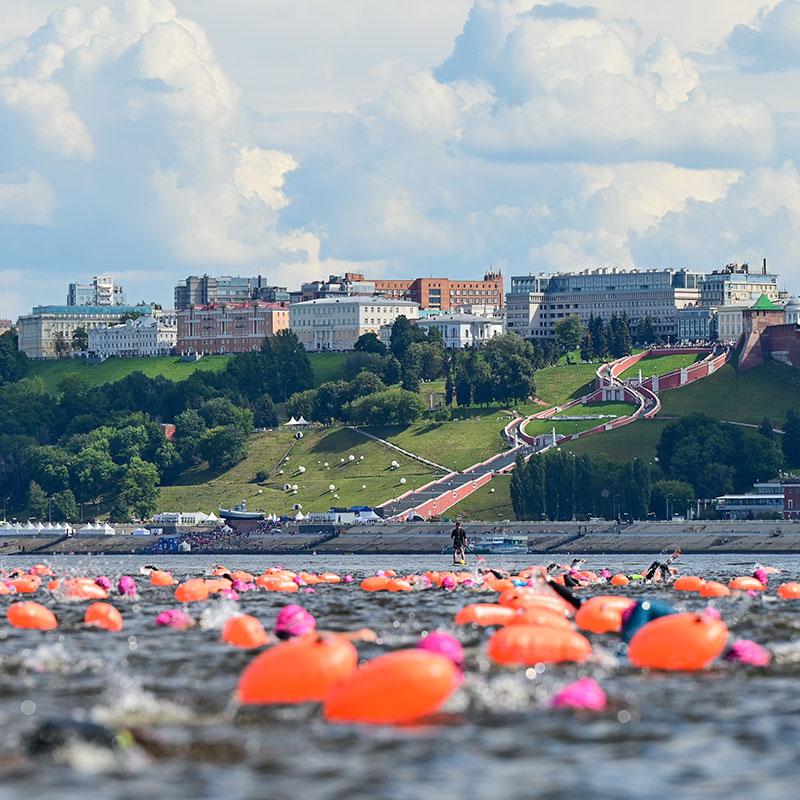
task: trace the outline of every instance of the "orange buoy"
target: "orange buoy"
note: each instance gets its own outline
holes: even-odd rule
[[[24,575],[17,578],[14,578],[7,581],[7,585],[14,587],[16,593],[20,594],[35,593],[40,588],[41,580],[37,575]]]
[[[673,588],[678,591],[694,592],[698,592],[705,581],[700,576],[682,576],[675,580],[673,584]]]
[[[279,574],[277,575],[270,575],[260,576],[255,583],[259,586],[267,591],[290,593],[299,591],[298,585],[290,578],[283,575]]]
[[[322,582],[335,584],[336,583],[340,583],[342,579],[338,574],[331,572],[322,572],[319,576]]]
[[[371,592],[388,590],[389,578],[384,576],[371,576],[361,581],[360,588],[364,591]]]
[[[609,595],[598,595],[585,600],[575,614],[575,621],[579,628],[598,634],[620,631],[622,626],[622,616],[625,610],[636,603],[629,598]]]
[[[3,596],[11,594],[15,594],[16,592],[4,582],[0,581],[0,596]]]
[[[117,632],[123,630],[123,618],[118,609],[109,603],[101,602],[94,602],[86,610],[84,617],[84,623],[94,627],[98,627],[111,632]]]
[[[517,614],[517,610],[507,606],[489,603],[474,603],[466,606],[459,610],[455,618],[456,625],[474,624],[482,626],[500,626],[508,624]]]
[[[255,616],[243,614],[231,618],[224,625],[221,636],[223,641],[233,646],[245,649],[251,649],[264,646],[269,642],[269,636],[260,622]]]
[[[50,591],[55,591],[59,590],[61,585],[61,581],[57,579],[50,579],[47,584],[47,589]]]
[[[246,583],[253,583],[255,579],[251,573],[244,571],[238,570],[230,573],[232,578],[239,581]]]
[[[43,577],[51,577],[55,574],[52,569],[46,565],[40,564],[35,564],[32,568],[33,574]]]
[[[673,671],[695,671],[703,669],[715,658],[721,654],[727,641],[728,629],[722,621],[707,615],[691,613],[666,615],[647,623],[632,638],[627,655],[634,666]]]
[[[414,589],[407,581],[397,578],[391,578],[386,587],[389,592],[410,592]]]
[[[175,599],[182,603],[188,603],[206,600],[209,595],[209,588],[204,578],[193,578],[185,581],[176,588],[174,593]]]
[[[232,585],[231,581],[225,578],[220,577],[214,578],[205,579],[205,584],[209,594],[213,594],[231,589]]]
[[[492,577],[491,578],[487,576],[484,580],[485,585],[494,591],[501,593],[507,590],[516,588],[510,579],[499,579]]]
[[[89,578],[75,578],[62,581],[59,590],[64,597],[77,600],[102,600],[108,598],[108,592]]]
[[[152,570],[150,573],[150,583],[154,586],[171,586],[176,584],[177,582],[170,573],[159,570]]]
[[[559,629],[534,625],[507,625],[494,633],[489,642],[488,651],[490,658],[497,663],[509,665],[514,664],[558,663],[567,661],[582,662],[591,654],[591,645],[587,639],[576,631]]]
[[[574,630],[572,623],[563,612],[558,612],[545,607],[532,606],[518,611],[508,624],[513,625],[533,625],[570,630]]]
[[[732,579],[728,585],[730,589],[738,591],[763,591],[767,588],[758,579],[748,576],[740,576]]]
[[[800,599],[800,583],[796,582],[787,582],[780,586],[777,591],[778,595],[783,599]]]
[[[616,574],[612,577],[610,582],[612,586],[627,586],[630,582],[629,578],[624,574],[620,573]]]
[[[25,629],[51,630],[57,628],[58,622],[53,612],[41,604],[33,601],[15,602],[8,607],[6,615],[9,623],[16,628]]]
[[[461,673],[450,659],[438,653],[415,649],[396,651],[379,657],[364,665],[331,690],[325,699],[324,716],[328,721],[376,724],[399,724],[413,721],[437,711],[461,683]]]
[[[280,704],[318,702],[323,700],[332,686],[348,677],[357,667],[358,656],[354,646],[342,637],[311,634],[283,643],[258,655],[246,668],[240,677],[237,688],[237,696],[240,702],[247,704]]]
[[[730,595],[730,589],[722,583],[715,581],[707,581],[701,587],[699,593],[701,597],[721,597]]]

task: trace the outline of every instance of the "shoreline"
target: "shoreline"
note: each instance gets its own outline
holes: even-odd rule
[[[67,539],[50,536],[0,537],[0,556],[99,555],[136,555],[156,557],[189,554],[228,555],[234,554],[275,556],[304,555],[435,555],[449,552],[451,524],[436,523],[360,525],[326,531],[301,529],[274,534],[236,533],[199,543],[196,532],[187,530],[165,535],[148,537],[119,534],[112,536],[77,536]],[[685,554],[724,554],[749,553],[800,554],[800,523],[788,521],[750,521],[716,520],[685,523],[648,522],[622,526],[607,522],[587,523],[509,523],[497,525],[471,523],[464,526],[472,543],[479,537],[528,536],[528,555],[545,557],[549,554],[631,555],[663,553],[679,546]],[[182,541],[195,539],[190,552],[180,552],[177,545]],[[527,555],[522,551],[503,555]],[[472,553],[485,554],[482,548]]]

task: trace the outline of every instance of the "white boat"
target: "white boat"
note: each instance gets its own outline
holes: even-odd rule
[[[486,535],[470,538],[468,549],[472,552],[480,554],[527,554],[528,550],[528,537],[525,535],[509,535]]]
[[[218,512],[220,517],[224,519],[255,520],[264,520],[266,515],[262,512],[247,510],[246,501],[243,500],[240,504],[235,505],[232,509],[219,508]]]

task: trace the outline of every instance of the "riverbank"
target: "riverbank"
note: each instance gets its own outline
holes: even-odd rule
[[[450,525],[432,523],[362,525],[325,532],[304,528],[273,534],[233,534],[198,544],[189,531],[163,536],[144,537],[121,534],[113,536],[76,536],[67,539],[49,536],[1,537],[0,556],[70,554],[128,554],[161,556],[171,554],[182,540],[190,542],[192,553],[231,553],[277,555],[308,554],[439,554],[450,546]],[[465,526],[473,544],[480,535],[498,538],[510,535],[527,537],[530,555],[565,554],[606,554],[659,553],[679,547],[686,553],[800,553],[800,522],[782,521],[699,521],[686,523],[652,522],[618,526],[613,523],[515,523],[498,526],[476,523]]]

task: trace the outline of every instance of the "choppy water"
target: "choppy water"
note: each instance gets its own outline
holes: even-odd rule
[[[47,634],[14,630],[2,621],[0,632],[0,798],[264,798],[553,798],[732,797],[783,798],[794,796],[800,772],[800,603],[785,603],[772,596],[723,598],[715,602],[736,638],[752,638],[777,652],[776,662],[765,670],[723,664],[701,675],[645,674],[627,667],[617,658],[614,637],[591,637],[601,663],[509,671],[490,666],[485,656],[485,632],[459,629],[469,655],[467,679],[437,724],[403,729],[326,725],[313,707],[233,709],[228,705],[239,673],[253,656],[219,643],[219,628],[225,613],[218,600],[190,609],[196,617],[205,606],[205,629],[178,631],[154,627],[156,612],[175,605],[167,589],[152,589],[141,579],[142,597],[135,603],[118,601],[127,625],[121,635],[85,629],[80,623],[85,604],[57,604],[60,629]],[[379,632],[380,644],[358,646],[364,658],[415,642],[423,630],[451,629],[452,617],[462,605],[481,599],[470,592],[429,591],[410,594],[365,594],[353,586],[322,586],[309,595],[243,594],[239,606],[269,625],[282,604],[299,601],[317,616],[320,628],[332,630],[369,626]],[[65,764],[29,754],[26,739],[44,718],[89,719],[132,729],[144,746],[109,759],[105,750],[76,744]],[[388,566],[404,572],[447,567],[447,558],[435,557],[286,557],[280,562],[288,568],[331,569],[360,576]],[[547,701],[566,683],[586,674],[597,678],[610,696],[610,710],[598,716],[549,710]],[[139,572],[143,557],[59,557],[49,562],[57,571],[114,577]],[[724,579],[751,572],[755,557],[685,557],[679,562],[686,572]],[[161,566],[181,576],[202,574],[218,558],[193,555],[163,559]],[[639,587],[629,593],[665,597],[685,610],[701,608],[706,601],[662,588]],[[589,558],[588,568],[642,569],[651,557]],[[228,567],[259,571],[275,562],[263,557],[225,557]],[[768,561],[787,570],[787,580],[800,576],[800,557],[778,557]],[[505,567],[524,567],[522,560],[506,556],[495,561]],[[1,566],[30,566],[35,559],[8,560]]]

